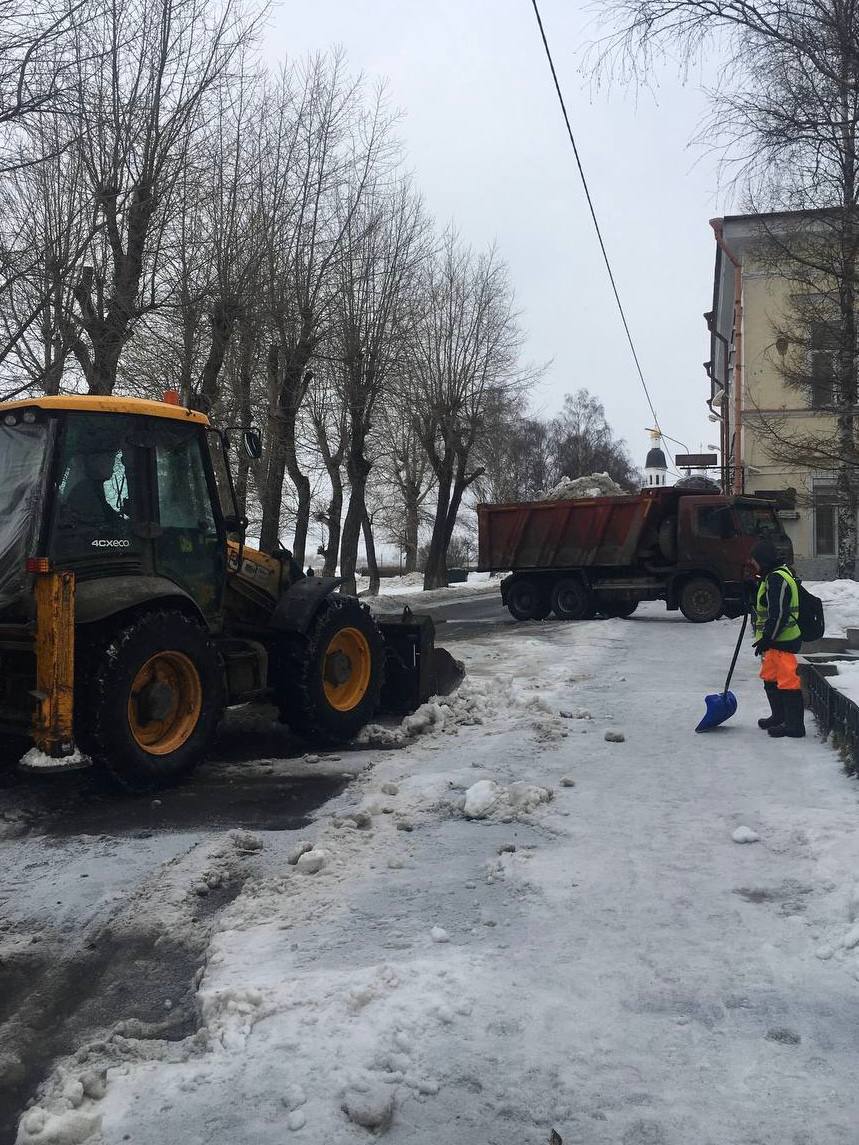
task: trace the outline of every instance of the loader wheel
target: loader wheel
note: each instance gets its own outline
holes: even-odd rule
[[[205,630],[191,618],[180,612],[156,611],[140,617],[114,633],[106,644],[87,648],[83,655],[90,668],[77,699],[81,748],[117,782],[131,791],[145,791],[179,781],[203,758],[219,720],[224,702],[223,682],[216,649]]]
[[[524,577],[515,581],[508,590],[506,604],[510,613],[516,621],[537,620],[545,619],[549,615],[550,607],[547,594],[544,587],[535,579]]]
[[[290,634],[285,638],[277,674],[277,689],[282,719],[298,734],[314,743],[333,745],[347,742],[370,720],[377,709],[384,680],[385,651],[383,637],[367,608],[354,598],[330,595],[322,603],[307,634]]]
[[[686,619],[694,623],[703,623],[715,620],[722,614],[724,604],[721,590],[715,582],[705,577],[695,577],[686,582],[681,589],[679,603],[680,610]]]
[[[591,591],[581,580],[574,578],[567,578],[557,581],[552,591],[551,600],[552,610],[558,619],[567,620],[584,620],[594,618],[596,607]]]

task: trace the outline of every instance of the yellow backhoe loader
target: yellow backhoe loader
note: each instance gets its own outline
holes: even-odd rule
[[[245,547],[228,457],[231,440],[202,414],[180,406],[173,401],[68,396],[18,400],[0,404],[0,733],[30,736],[38,751],[24,757],[43,770],[63,770],[86,759],[133,790],[146,790],[186,776],[205,755],[225,706],[257,701],[275,702],[285,723],[316,746],[340,744],[352,738],[380,709],[409,712],[433,694],[451,692],[462,678],[462,667],[435,644],[432,619],[409,615],[379,624],[357,598],[335,593],[337,578],[306,575],[285,549],[270,555]],[[259,435],[249,428],[239,434],[250,455],[259,455]]]

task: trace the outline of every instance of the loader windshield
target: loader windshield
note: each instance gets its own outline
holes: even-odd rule
[[[25,563],[28,556],[34,555],[31,549],[39,525],[44,487],[43,475],[47,450],[48,428],[44,422],[28,424],[16,419],[16,424],[0,424],[0,614],[22,597],[25,584]]]

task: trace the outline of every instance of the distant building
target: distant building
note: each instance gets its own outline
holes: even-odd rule
[[[823,435],[831,433],[835,422],[811,384],[806,392],[786,385],[780,364],[787,349],[776,333],[776,322],[786,314],[799,289],[789,275],[778,272],[778,237],[814,234],[819,211],[730,216],[710,221],[716,236],[715,268],[712,310],[705,316],[711,336],[710,360],[705,365],[710,381],[710,420],[720,424],[723,489],[774,499],[785,530],[792,540],[798,570],[806,576],[822,578],[834,576],[837,535],[834,474],[775,459],[770,451],[772,439],[764,430],[776,420],[799,431]],[[821,343],[820,332],[813,327],[804,333],[806,344],[797,351],[801,361],[803,352],[810,382],[820,376],[821,393],[832,393],[832,347]]]
[[[651,432],[651,439],[652,444],[645,461],[643,489],[647,489],[665,486],[669,484],[667,459],[659,443],[660,437],[659,433]]]

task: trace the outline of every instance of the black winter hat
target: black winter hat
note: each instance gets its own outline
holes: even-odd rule
[[[763,573],[767,573],[778,567],[782,562],[781,558],[772,541],[765,539],[756,543],[751,552],[751,556],[757,563]]]

